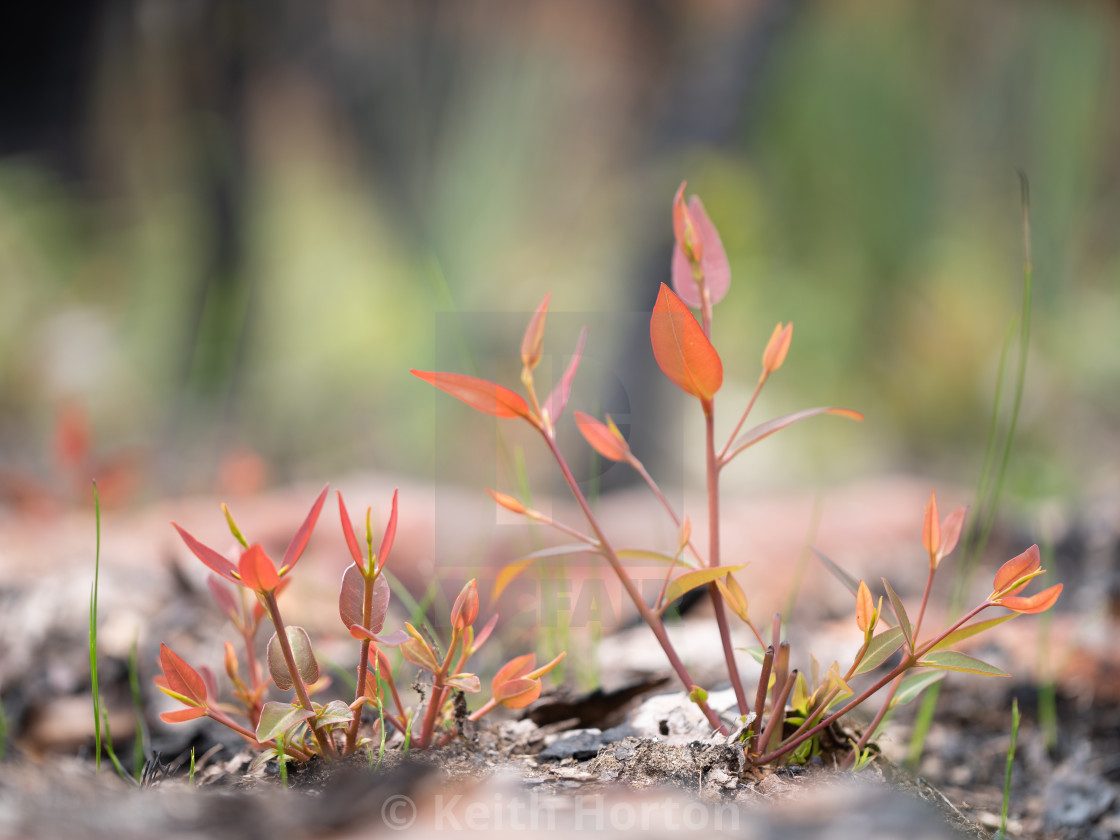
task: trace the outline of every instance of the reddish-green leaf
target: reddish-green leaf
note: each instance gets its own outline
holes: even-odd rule
[[[994,666],[957,651],[942,650],[931,652],[916,664],[920,666],[946,670],[978,674],[988,676],[1011,677],[1008,673]]]
[[[854,674],[859,675],[870,672],[885,661],[903,645],[904,641],[903,630],[898,627],[893,627],[881,633],[873,638],[868,646],[864,656]]]
[[[298,626],[287,626],[286,635],[300,679],[307,686],[319,680],[319,667],[311,646],[310,640],[305,630]],[[289,671],[277,634],[273,633],[267,647],[267,660],[271,677],[279,689],[286,690],[292,687],[294,683],[293,675]]]
[[[722,385],[723,377],[722,363],[716,350],[686,304],[666,285],[662,284],[651,318],[650,332],[654,356],[663,373],[681,389],[706,403],[710,401]]]
[[[238,569],[242,584],[253,591],[261,593],[275,591],[280,581],[276,568],[259,543],[255,543],[242,553],[239,564]]]
[[[913,651],[914,640],[911,623],[902,601],[893,588],[885,578],[881,578],[894,612],[899,621],[899,625],[903,631],[904,636]]]
[[[373,583],[372,611],[368,625],[364,620],[363,612],[367,580],[359,569],[352,565],[348,565],[343,578],[339,599],[340,616],[344,626],[350,628],[353,624],[365,627],[375,634],[380,633],[384,623],[390,598],[390,587],[384,575],[379,575]]]
[[[564,374],[556,384],[545,403],[544,408],[554,426],[562,415],[569,399],[572,383],[580,362],[584,345],[588,332],[586,327],[581,330],[574,353]]]
[[[1001,606],[1023,614],[1038,614],[1051,608],[1057,601],[1063,588],[1063,584],[1058,584],[1031,596],[1012,596],[1004,597],[1000,602]]]
[[[284,555],[282,562],[282,568],[286,571],[290,571],[299,559],[305,549],[329,491],[329,483],[321,491],[304,521],[293,537]]]
[[[353,712],[343,700],[332,700],[315,714],[315,726],[329,727],[353,721]]]
[[[203,544],[173,521],[172,524],[191,552],[206,565],[222,577],[234,583],[240,583],[234,575],[235,567],[228,559],[213,549]]]
[[[578,429],[589,444],[599,455],[611,461],[617,462],[626,460],[630,453],[628,444],[612,421],[609,426],[581,411],[576,411],[573,416],[576,421]]]
[[[411,369],[413,375],[450,394],[478,411],[502,418],[510,418],[521,417],[537,423],[524,399],[513,391],[489,381],[461,374],[438,372],[428,372]]]
[[[205,683],[200,674],[181,657],[172,651],[165,643],[160,645],[160,663],[168,688],[176,693],[204,706],[207,699],[207,691]]]
[[[722,566],[711,568],[705,568],[687,572],[674,579],[666,589],[664,605],[669,605],[687,592],[745,568],[749,563],[730,566]]]
[[[259,742],[266,742],[277,738],[296,725],[314,716],[313,711],[289,704],[276,701],[270,701],[263,706],[256,731],[256,737]]]
[[[1013,613],[962,627],[947,636],[935,646],[932,650],[946,649],[966,639],[1006,622],[1016,617],[1017,613]]]
[[[849,418],[858,421],[862,421],[863,417],[861,413],[847,409],[832,407],[817,407],[787,414],[762,423],[744,433],[732,443],[731,450],[724,460],[729,461],[744,450],[771,435],[793,424],[805,419],[822,414],[830,414]]]

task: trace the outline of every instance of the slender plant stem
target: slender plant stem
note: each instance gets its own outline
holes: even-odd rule
[[[559,467],[572,494],[599,541],[602,553],[645,622],[651,629],[666,655],[673,669],[689,691],[695,683],[668,636],[660,616],[653,612],[645,602],[629,574],[626,570],[598,521],[574,477],[565,459],[551,436],[541,429],[542,436]],[[706,702],[697,698],[696,703],[714,729],[727,735],[728,729]]]
[[[861,735],[852,751],[844,762],[844,767],[849,766],[855,761],[857,756],[863,751],[888,712],[905,675],[905,671],[897,677],[891,685],[879,710]]]

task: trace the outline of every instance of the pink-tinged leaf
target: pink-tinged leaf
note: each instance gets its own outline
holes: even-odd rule
[[[864,581],[860,581],[857,593],[856,606],[856,620],[858,629],[866,634],[871,625],[875,610],[874,600],[869,589]]]
[[[1044,612],[1054,606],[1063,588],[1063,584],[1058,584],[1031,596],[1010,596],[1002,598],[999,605],[1022,614],[1036,614]]]
[[[285,628],[287,638],[299,676],[303,683],[308,686],[318,681],[320,672],[308,635],[302,627],[292,625]],[[292,687],[294,683],[293,676],[289,670],[277,634],[273,633],[267,647],[267,660],[271,677],[279,689],[286,690]]]
[[[398,496],[399,490],[395,488],[391,504],[391,511],[381,543],[376,557],[378,570],[383,569],[385,565],[394,542],[397,529],[398,513]]]
[[[521,348],[521,358],[524,367],[532,371],[539,363],[542,354],[546,317],[551,293],[547,293],[530,320],[523,337]]]
[[[285,574],[291,571],[305,549],[329,491],[329,484],[323,488],[305,519],[293,537],[283,557],[282,566],[285,570]]]
[[[238,623],[241,617],[240,606],[232,592],[226,587],[216,575],[209,575],[206,580],[207,586],[214,600],[221,611],[234,623]]]
[[[402,630],[396,630],[386,634],[375,634],[357,624],[349,626],[349,632],[353,638],[361,640],[367,639],[379,645],[394,647],[401,645],[410,638],[406,632]]]
[[[473,694],[481,692],[481,683],[479,677],[474,674],[464,673],[453,675],[447,678],[446,685],[452,688],[460,690],[466,693]]]
[[[228,559],[213,549],[203,544],[176,523],[172,522],[173,526],[177,531],[190,551],[207,566],[222,577],[234,583],[240,583],[234,575],[235,567]]]
[[[361,549],[341,493],[339,490],[337,494],[341,525],[348,548],[357,570],[364,570],[365,565]]]
[[[516,514],[526,514],[528,510],[522,503],[513,497],[503,493],[487,488],[486,491],[494,500],[498,505]]]
[[[931,564],[935,565],[941,543],[940,522],[936,500],[934,491],[931,491],[930,499],[925,508],[922,531],[922,543],[931,557]]]
[[[281,582],[274,564],[258,542],[242,553],[238,568],[242,584],[253,591],[262,593],[274,591]]]
[[[630,453],[628,444],[613,422],[608,425],[581,411],[576,411],[573,415],[579,430],[590,446],[601,456],[611,461],[618,462],[628,460]]]
[[[165,644],[160,645],[160,662],[166,684],[169,689],[201,705],[205,706],[208,695],[204,680],[185,660],[173,651]]]
[[[574,353],[564,374],[556,384],[545,403],[544,409],[554,426],[563,413],[568,401],[573,381],[581,359],[585,341],[589,330],[585,326],[581,331]]]
[[[179,723],[197,719],[206,715],[206,711],[201,708],[194,707],[165,712],[160,714],[160,719],[167,723]]]
[[[499,617],[495,613],[491,618],[473,638],[471,644],[471,652],[477,652],[487,640],[496,626]]]
[[[941,546],[939,550],[939,559],[947,556],[954,550],[958,543],[968,511],[968,506],[962,506],[953,510],[944,520],[941,525]]]
[[[698,232],[701,245],[701,268],[712,305],[718,303],[727,294],[730,283],[730,268],[727,256],[718,232],[697,196],[692,196],[689,201],[689,214]],[[702,303],[698,287],[692,273],[692,269],[687,256],[678,244],[674,249],[671,267],[672,287],[682,299],[693,308],[700,308]]]
[[[993,592],[1000,593],[1022,578],[1035,572],[1040,568],[1040,552],[1037,545],[1032,545],[1030,548],[1005,563],[998,571],[994,579]],[[1014,592],[1023,587],[1017,587]]]
[[[209,666],[203,665],[198,668],[198,671],[203,680],[208,692],[208,697],[218,697],[217,679],[212,669]]]
[[[461,374],[438,372],[428,372],[411,369],[411,373],[426,382],[450,394],[478,411],[501,418],[524,418],[537,425],[539,421],[534,417],[525,400],[513,391],[489,381]]]
[[[835,415],[858,421],[863,421],[864,417],[861,413],[847,409],[832,407],[817,407],[787,414],[762,423],[744,433],[732,443],[731,450],[724,460],[729,461],[744,450],[773,434],[793,424],[814,416],[825,414]]]
[[[946,650],[930,652],[926,657],[918,662],[918,666],[990,676],[1011,677],[1008,673],[994,666],[962,653]]]
[[[785,325],[779,322],[775,328],[764,351],[762,363],[764,375],[769,376],[778,370],[784,362],[791,344],[793,327],[792,322]]]
[[[386,578],[380,574],[373,583],[372,609],[369,624],[365,622],[363,614],[367,580],[359,569],[349,564],[344,574],[339,599],[339,612],[343,625],[348,628],[354,625],[366,627],[374,634],[380,633],[384,623],[390,598],[390,588]]]
[[[663,373],[681,389],[706,403],[710,401],[722,385],[723,377],[722,363],[716,350],[687,306],[668,286],[663,283],[653,310],[650,327],[651,342],[655,358]]]

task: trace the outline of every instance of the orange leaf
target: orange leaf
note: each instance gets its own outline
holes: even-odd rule
[[[547,293],[539,306],[531,318],[524,334],[521,346],[521,358],[524,367],[530,370],[534,369],[539,363],[541,358],[546,318],[551,293]]]
[[[533,415],[524,399],[513,391],[489,381],[461,374],[437,372],[428,372],[411,369],[413,375],[450,394],[478,411],[502,418],[523,417],[536,425],[538,421]]]
[[[597,453],[608,460],[617,462],[627,460],[630,452],[627,442],[612,422],[608,425],[581,411],[575,411],[573,416],[582,435]]]
[[[779,322],[776,326],[766,347],[763,356],[763,375],[768,376],[778,370],[784,362],[792,341],[792,322],[785,325]]]
[[[166,712],[160,714],[160,719],[167,723],[178,723],[193,720],[206,715],[205,709],[195,707],[175,710]]]
[[[1051,608],[1056,602],[1063,588],[1063,584],[1058,584],[1034,595],[1026,597],[1018,596],[1012,596],[1004,597],[1000,602],[1001,606],[1019,613],[1028,614],[1038,614]]]
[[[477,617],[479,610],[479,601],[476,581],[472,578],[463,588],[457,598],[451,612],[451,621],[453,629],[461,631],[473,624]]]
[[[710,401],[722,385],[723,371],[719,355],[688,307],[668,286],[663,283],[653,310],[650,329],[652,346],[655,358],[663,373],[677,386],[706,403]]]
[[[1000,568],[995,577],[993,587],[995,593],[1003,592],[1016,581],[1038,570],[1040,566],[1040,552],[1037,545],[1032,545],[1029,549],[1008,561]]]
[[[861,580],[857,594],[856,616],[857,626],[862,632],[866,633],[871,624],[875,609],[874,602],[870,591],[865,582]]]
[[[930,557],[931,566],[936,568],[936,559],[938,555],[941,540],[939,515],[934,491],[931,491],[930,499],[926,506],[922,530],[922,542]]]
[[[376,558],[378,570],[384,568],[395,538],[395,534],[397,529],[398,511],[398,494],[399,490],[395,489],[391,504],[391,510],[389,518]]]
[[[513,497],[486,487],[486,492],[502,507],[516,514],[526,514],[529,510],[519,501]]]
[[[339,506],[339,511],[341,523],[347,545],[355,564],[358,569],[364,571],[364,563],[361,550],[350,518],[341,493],[339,490],[337,494]]]
[[[259,543],[255,543],[242,553],[239,564],[239,572],[242,584],[253,591],[262,593],[275,590],[280,582],[274,563],[267,555]]]
[[[313,504],[307,516],[293,537],[286,550],[281,564],[286,573],[291,570],[299,559],[305,549],[329,491],[329,483],[322,490]]]
[[[543,689],[542,681],[538,679],[531,680],[529,679],[517,678],[501,684],[493,689],[494,699],[504,706],[511,709],[522,709],[538,699]]]

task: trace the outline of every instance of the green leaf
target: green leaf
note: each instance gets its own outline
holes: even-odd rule
[[[765,657],[765,650],[759,646],[753,646],[751,647],[739,649],[745,652],[759,664],[763,664]]]
[[[892,708],[898,705],[906,705],[918,697],[925,689],[944,678],[947,674],[943,671],[933,670],[931,671],[919,671],[908,674],[904,677],[899,689],[892,700],[890,706]]]
[[[914,643],[912,626],[904,606],[900,598],[889,583],[885,578],[881,578],[892,606],[894,612],[897,617],[907,643],[913,652]]]
[[[824,554],[814,547],[813,552],[831,573],[849,590],[852,595],[857,595],[859,586],[859,580],[854,577],[840,567]]]
[[[691,590],[745,568],[747,564],[740,564],[733,566],[724,566],[694,570],[686,573],[673,580],[666,590],[664,604],[667,605]]]
[[[677,557],[662,553],[639,549],[622,549],[615,552],[619,559],[624,560],[634,559],[637,560],[641,559],[650,560],[671,565],[677,565],[689,568],[695,568],[695,561],[687,559],[683,556]]]
[[[875,669],[900,648],[905,643],[902,628],[894,627],[883,632],[873,638],[867,648],[864,657],[855,671],[855,675],[861,675]]]
[[[257,741],[264,742],[275,739],[294,726],[314,716],[314,712],[301,707],[277,701],[270,701],[264,705],[256,731]]]
[[[977,674],[988,676],[1011,677],[1008,673],[996,667],[968,655],[954,651],[943,650],[929,653],[926,657],[918,662],[919,666]]]
[[[1013,613],[962,627],[947,636],[931,650],[936,651],[951,647],[961,641],[999,625],[1016,617],[1019,613]]]
[[[316,714],[316,726],[324,726],[328,727],[351,722],[353,719],[353,712],[345,702],[341,700],[332,700]]]

